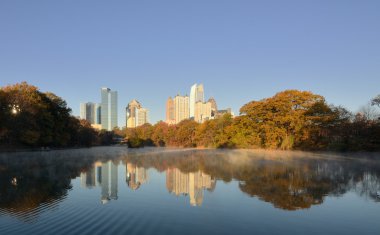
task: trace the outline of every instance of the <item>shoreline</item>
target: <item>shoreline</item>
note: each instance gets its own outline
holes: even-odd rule
[[[338,154],[342,156],[349,155],[354,155],[359,157],[361,155],[369,155],[376,155],[370,157],[380,158],[380,151],[367,151],[363,150],[359,151],[349,151],[327,150],[302,150],[296,149],[292,150],[270,149],[262,149],[254,148],[256,149],[238,148],[223,148],[201,147],[176,147],[170,146],[166,147],[148,146],[143,147],[139,148],[130,148],[126,145],[115,144],[117,145],[100,145],[87,147],[81,146],[83,147],[76,147],[54,148],[47,147],[33,148],[6,148],[0,147],[0,154],[9,153],[32,152],[45,152],[65,150],[90,149],[101,147],[124,147],[127,149],[133,149],[135,150],[147,148],[151,149],[186,150],[207,150],[226,151],[224,150],[235,151],[257,152],[266,153],[301,153],[306,152],[310,153],[326,155],[334,154]]]

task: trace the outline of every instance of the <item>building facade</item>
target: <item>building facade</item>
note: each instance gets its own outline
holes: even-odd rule
[[[81,103],[80,106],[80,118],[86,120],[91,124],[101,124],[101,105],[97,103],[88,102],[86,103]]]
[[[215,116],[218,110],[216,101],[212,96],[211,98],[209,98],[208,102],[211,104],[211,108],[212,116]]]
[[[101,123],[102,129],[109,130],[107,131],[112,131],[114,128],[118,126],[118,121],[117,123],[118,118],[117,101],[117,91],[111,91],[111,89],[107,88],[102,88],[101,91]]]
[[[175,110],[174,99],[170,97],[169,97],[166,103],[166,123],[167,123],[171,125],[176,123],[175,120]]]
[[[195,104],[198,102],[205,102],[204,93],[204,89],[203,84],[194,84],[191,88],[190,92],[189,105],[189,112],[190,118],[193,118],[195,115]]]
[[[196,102],[195,106],[194,121],[199,122],[197,123],[202,123],[207,120],[209,120],[213,118],[212,115],[211,102],[204,102],[198,101],[200,102]]]
[[[182,121],[190,118],[189,111],[189,96],[182,96],[178,95],[174,97],[174,107],[175,111],[174,114],[175,120],[175,124],[177,124]]]
[[[190,96],[182,96],[178,95],[173,98],[169,97],[166,103],[166,123],[171,124],[177,124],[182,121],[186,119],[191,119],[199,123],[202,123],[207,120],[213,119],[218,116],[218,109],[217,104],[214,98],[210,98],[206,103],[205,100],[204,88],[203,84],[194,84],[190,90]]]
[[[134,128],[142,125],[149,122],[148,121],[149,111],[141,106],[141,104],[135,99],[131,101],[126,108],[126,124],[127,128]]]

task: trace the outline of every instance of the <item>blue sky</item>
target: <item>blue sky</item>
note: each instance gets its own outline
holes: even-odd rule
[[[295,1],[213,0],[107,1],[82,0],[52,1],[17,1],[5,0],[0,2],[0,86],[23,81],[36,85],[43,91],[52,91],[66,100],[74,115],[79,115],[79,103],[85,101],[100,102],[100,88],[106,86],[119,92],[119,126],[125,125],[125,107],[131,99],[136,98],[149,109],[152,123],[165,118],[165,103],[168,96],[189,93],[192,83],[204,83],[206,98],[214,96],[220,108],[231,107],[237,113],[240,107],[247,102],[264,98],[286,89],[308,90],[326,97],[328,102],[356,111],[380,92],[380,1],[358,0],[305,0]]]

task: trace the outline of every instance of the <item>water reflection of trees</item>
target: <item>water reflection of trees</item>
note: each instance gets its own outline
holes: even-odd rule
[[[39,207],[43,206],[44,210],[56,208],[59,202],[66,197],[68,190],[72,189],[71,180],[79,176],[81,172],[85,172],[89,170],[94,162],[99,160],[104,161],[114,157],[101,151],[97,154],[95,151],[77,150],[71,150],[67,151],[42,152],[4,154],[0,156],[0,214],[6,213],[17,217],[25,221],[33,221],[39,213]]]
[[[356,192],[361,196],[367,197],[375,201],[379,201],[380,183],[380,162],[367,159],[351,159],[329,155],[283,152],[250,154],[246,151],[220,151],[208,150],[202,151],[190,150],[185,152],[159,153],[127,156],[127,160],[145,168],[154,168],[161,172],[174,167],[183,172],[195,172],[199,170],[211,176],[226,182],[233,180],[239,181],[240,190],[252,197],[257,197],[261,200],[272,203],[275,207],[288,210],[309,208],[313,205],[322,204],[326,195],[340,196],[351,190]]]
[[[129,150],[124,149],[119,152],[117,148],[111,151],[105,147],[99,149],[60,151],[41,153],[6,154],[0,156],[0,214],[10,214],[27,221],[38,215],[41,206],[52,209],[58,206],[59,202],[63,200],[72,187],[71,180],[94,168],[94,162],[106,162],[110,160],[116,164],[121,161],[130,167],[125,170],[130,174],[126,176],[127,184],[134,189],[139,189],[134,186],[146,182],[145,170],[153,168],[160,172],[175,169],[185,174],[194,173],[194,179],[209,178],[210,183],[199,184],[194,193],[194,205],[202,204],[204,188],[211,191],[216,187],[216,179],[226,182],[237,181],[240,190],[248,195],[270,203],[279,208],[289,210],[308,208],[314,205],[323,203],[324,199],[327,195],[340,196],[349,191],[354,191],[359,195],[379,202],[380,182],[380,162],[370,159],[350,160],[340,157],[290,152],[261,152],[213,150],[193,150],[183,151],[159,149]],[[168,189],[175,193],[193,193],[189,191]],[[202,176],[197,178],[195,174]]]

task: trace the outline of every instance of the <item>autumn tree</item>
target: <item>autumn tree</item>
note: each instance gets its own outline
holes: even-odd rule
[[[223,147],[227,147],[229,138],[227,131],[227,127],[232,124],[232,118],[230,114],[226,114],[222,116],[215,119],[205,121],[205,122],[197,126],[196,132],[195,134],[196,138],[197,146],[210,147],[217,147],[215,148]]]
[[[40,146],[55,146],[60,147],[82,145],[81,131],[90,127],[82,125],[76,118],[71,116],[71,111],[64,100],[52,93],[46,93],[40,92],[38,88],[23,82],[18,84],[7,86],[1,88],[1,109],[5,111],[1,123],[0,140],[4,143],[15,145],[23,145],[35,147]],[[88,145],[88,140],[83,144]]]
[[[192,120],[185,120],[177,124],[175,135],[175,140],[174,140],[177,146],[186,147],[196,147],[195,137],[195,133],[196,129],[199,124]]]
[[[163,147],[167,145],[168,141],[168,133],[169,129],[168,124],[162,121],[160,121],[153,126],[153,130],[151,138],[155,146],[158,146]]]
[[[313,108],[320,112],[330,112],[330,110],[325,109],[327,106],[323,97],[307,91],[289,90],[275,94],[275,96],[259,101],[253,101],[245,105],[240,109],[240,113],[245,116],[242,121],[243,125],[247,125],[251,131],[249,135],[253,136],[258,140],[254,141],[257,143],[260,137],[261,146],[265,148],[278,149],[291,149],[299,143],[303,141],[307,136],[305,127],[314,122],[312,116],[319,116],[313,112]],[[312,113],[308,119],[307,115],[308,111]]]

